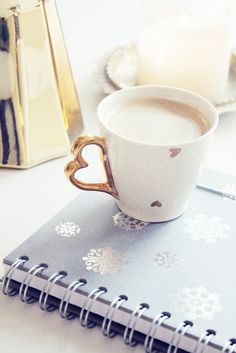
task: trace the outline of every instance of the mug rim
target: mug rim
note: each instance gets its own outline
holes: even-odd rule
[[[97,110],[97,114],[100,124],[111,134],[127,142],[139,145],[153,147],[170,147],[174,145],[183,146],[190,145],[204,139],[214,131],[217,127],[219,120],[219,114],[216,108],[211,101],[200,95],[192,91],[185,89],[173,86],[165,85],[140,85],[136,86],[124,88],[112,93],[104,98],[102,100],[98,105]],[[104,121],[105,119],[104,115],[102,111],[106,106],[118,96],[127,92],[133,91],[137,91],[162,90],[170,91],[181,92],[181,94],[186,94],[186,96],[190,96],[196,99],[196,101],[202,102],[208,109],[212,116],[214,121],[207,131],[195,138],[191,140],[186,142],[170,143],[149,143],[135,140],[127,138],[116,132],[112,129],[108,127]],[[192,106],[190,104],[186,103],[186,105]],[[166,97],[167,100],[172,98]],[[179,103],[178,99],[174,99]],[[164,96],[160,98],[165,98]]]

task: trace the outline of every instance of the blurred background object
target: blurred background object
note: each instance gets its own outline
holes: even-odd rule
[[[64,155],[69,152],[70,141],[82,131],[82,120],[79,103],[65,46],[56,6],[54,0],[1,0],[0,7],[0,133],[0,166],[5,167],[26,168],[51,159]]]
[[[137,79],[138,84],[151,84],[170,85],[192,90],[213,101],[222,99],[226,88],[233,45],[233,31],[235,19],[234,13],[235,5],[235,0],[204,0],[194,1],[180,0],[175,2],[168,0],[161,2],[157,2],[154,0],[148,0],[143,4],[142,19],[142,26],[138,40],[139,67]]]

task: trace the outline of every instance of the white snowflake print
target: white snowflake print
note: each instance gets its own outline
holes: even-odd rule
[[[179,266],[180,265],[183,263],[183,260],[175,254],[170,252],[166,250],[162,251],[164,252],[157,252],[154,257],[153,261],[158,265],[162,267],[167,269]]]
[[[80,231],[80,229],[78,225],[72,222],[63,222],[59,224],[55,227],[55,229],[56,233],[61,236],[65,237],[69,237],[67,238],[77,235]]]
[[[224,195],[225,193],[224,200],[229,201],[235,201],[236,199],[236,184],[226,184],[223,190]]]
[[[146,222],[132,218],[133,217],[128,216],[122,212],[118,212],[117,214],[113,216],[113,219],[114,225],[126,231],[134,230],[135,231],[140,230],[149,224],[150,223]]]
[[[121,271],[124,266],[127,262],[124,255],[113,249],[109,247],[104,247],[106,248],[92,249],[91,249],[89,253],[85,257],[81,258],[85,261],[86,268],[87,270],[91,270],[95,272],[99,272],[102,276],[103,275],[111,273],[115,273]]]
[[[225,225],[220,218],[215,216],[209,217],[200,214],[192,218],[185,219],[184,222],[187,225],[184,229],[187,234],[188,232],[192,240],[199,240],[203,239],[204,240],[208,243],[213,243],[218,239],[223,239],[229,236],[229,227],[226,223]]]
[[[222,305],[219,303],[220,299],[218,294],[208,292],[206,288],[200,286],[194,288],[184,287],[179,290],[177,294],[172,296],[171,300],[173,303],[173,311],[177,313],[183,314],[187,319],[191,320],[195,320],[199,318],[209,320],[213,319],[214,315],[219,312],[223,310]]]

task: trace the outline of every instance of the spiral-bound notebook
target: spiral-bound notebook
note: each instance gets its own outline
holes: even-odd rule
[[[93,192],[83,192],[52,219],[4,259],[5,274],[2,285],[4,294],[16,295],[27,304],[37,300],[41,308],[48,311],[58,308],[60,316],[66,319],[79,318],[80,323],[86,327],[100,325],[103,333],[111,338],[116,333],[123,335],[125,343],[132,345],[138,342],[144,344],[145,351],[150,353],[157,349],[163,352],[176,352],[177,347],[181,350],[194,353],[211,352],[234,352],[236,347],[236,305],[234,288],[236,245],[236,225],[235,221],[236,201],[230,199],[230,194],[236,194],[236,179],[231,177],[207,171],[202,179],[202,183],[221,192],[217,194],[198,188],[194,191],[188,210],[183,216],[173,221],[156,224],[150,224],[129,218],[117,209],[114,201],[109,195]]]

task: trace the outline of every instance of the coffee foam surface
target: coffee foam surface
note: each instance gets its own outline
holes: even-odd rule
[[[162,98],[143,98],[141,99],[132,100],[116,106],[111,113],[107,122],[107,127],[117,134],[127,139],[142,143],[151,144],[175,144],[188,142],[206,133],[209,128],[208,123],[197,109],[183,103],[168,99]]]

